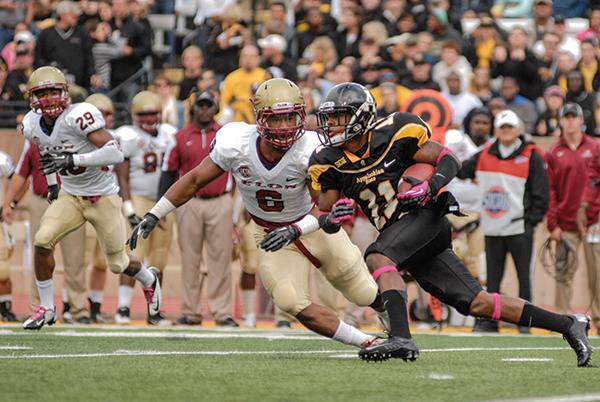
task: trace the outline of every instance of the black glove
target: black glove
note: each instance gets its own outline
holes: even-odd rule
[[[296,240],[300,237],[301,233],[298,227],[292,224],[290,225],[278,228],[268,233],[263,239],[260,244],[260,247],[266,251],[274,252],[286,246]]]
[[[142,219],[138,216],[135,214],[133,214],[127,217],[128,221],[132,228],[136,227],[138,225],[142,222]]]
[[[337,201],[333,206],[331,211],[327,214],[319,216],[319,224],[322,230],[329,234],[332,234],[338,232],[344,222],[353,218],[355,211],[353,202],[345,197]]]
[[[150,213],[146,213],[141,221],[138,225],[134,227],[131,235],[125,244],[128,244],[131,250],[133,250],[136,248],[139,234],[141,233],[142,237],[146,239],[159,222],[159,219],[154,215]]]
[[[42,156],[40,159],[41,166],[40,169],[43,173],[43,175],[47,175],[58,172],[62,170],[67,170],[75,167],[72,154],[66,154],[62,153],[56,154],[49,153]]]
[[[59,186],[57,185],[49,185],[48,187],[47,200],[50,204],[51,203],[57,199],[59,194]]]

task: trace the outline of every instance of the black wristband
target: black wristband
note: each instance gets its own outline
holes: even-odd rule
[[[432,195],[436,195],[439,190],[443,187],[447,185],[457,174],[460,168],[459,162],[451,154],[447,154],[442,157],[437,165],[435,173],[429,181],[429,187],[431,191]]]

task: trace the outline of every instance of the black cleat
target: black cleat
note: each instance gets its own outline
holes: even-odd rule
[[[577,367],[590,367],[593,350],[589,342],[588,335],[587,336],[590,326],[590,317],[583,314],[575,314],[570,317],[573,319],[573,323],[567,332],[562,336],[574,350],[577,356]]]
[[[419,355],[419,350],[416,344],[412,338],[404,338],[397,336],[393,336],[384,342],[380,343],[361,349],[358,354],[362,360],[371,361],[383,361],[392,358],[400,358],[406,361],[415,361]]]
[[[88,299],[90,306],[90,318],[92,323],[106,323],[107,319],[102,315],[101,310],[101,303],[90,301],[92,300],[88,298]]]
[[[291,323],[289,321],[285,320],[280,320],[276,322],[276,328],[281,329],[291,329],[292,327]]]
[[[239,327],[239,324],[231,317],[226,317],[225,319],[221,320],[216,320],[216,325],[219,326],[223,326],[228,327],[235,328]]]
[[[185,315],[182,315],[182,316],[178,318],[174,324],[177,325],[186,325],[190,326],[197,325],[202,325],[202,320],[200,319],[193,319]]]
[[[20,321],[16,316],[12,310],[12,304],[10,300],[5,300],[7,301],[0,302],[0,316],[2,317],[1,321],[6,322],[20,322]]]
[[[498,322],[490,319],[476,317],[472,332],[479,333],[498,333],[499,331],[498,326]]]

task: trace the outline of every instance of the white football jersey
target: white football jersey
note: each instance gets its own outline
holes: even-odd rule
[[[176,128],[168,124],[160,124],[157,135],[153,136],[136,126],[129,125],[123,126],[116,130],[116,134],[122,147],[125,158],[129,160],[130,165],[129,182],[130,192],[132,195],[143,196],[153,198],[157,196],[162,164],[165,154],[175,143],[175,138]]]
[[[98,149],[94,144],[87,139],[87,135],[104,127],[104,120],[102,114],[94,105],[87,103],[80,103],[69,106],[56,120],[51,133],[46,133],[41,124],[42,115],[29,111],[23,121],[23,132],[26,138],[38,146],[41,154],[50,152],[63,153],[82,154],[94,151]],[[97,196],[114,194],[118,192],[119,188],[113,176],[106,167],[75,167],[70,169],[59,172],[62,184],[62,190],[74,196]]]
[[[15,167],[13,162],[9,155],[1,151],[0,152],[0,178],[7,177],[11,176],[14,172],[15,171]]]
[[[310,212],[314,204],[310,196],[307,185],[309,179],[308,172],[309,157],[320,142],[315,132],[308,131],[288,150],[280,161],[270,170],[265,167],[259,158],[257,146],[258,133],[255,125],[235,122],[227,124],[218,131],[210,156],[213,161],[224,170],[231,172],[240,191],[245,207],[250,214],[266,221],[279,223],[296,221]]]

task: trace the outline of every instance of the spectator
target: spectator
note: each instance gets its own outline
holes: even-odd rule
[[[501,112],[508,109],[506,103],[503,98],[499,97],[493,97],[488,103],[488,107],[491,113],[494,118]]]
[[[538,72],[538,61],[534,54],[528,48],[528,32],[522,27],[516,26],[510,33],[508,39],[508,46],[499,46],[495,48],[492,60],[492,77],[495,78],[499,76],[508,77],[514,77],[517,81],[522,95],[533,102],[541,93],[541,81]]]
[[[533,10],[533,23],[534,31],[535,35],[534,40],[541,40],[543,36],[546,32],[550,32],[554,30],[555,21],[552,16],[553,14],[553,4],[552,0],[535,0]]]
[[[143,68],[142,64],[146,57],[151,55],[151,35],[148,35],[145,29],[141,24],[136,22],[130,12],[128,4],[128,0],[112,0],[113,17],[110,22],[112,32],[111,36],[115,43],[123,47],[127,46],[132,49],[132,53],[115,59],[111,63],[111,85],[113,89],[119,88],[114,95],[115,100],[123,102],[130,102],[134,95],[140,92],[140,78],[139,74],[143,72]]]
[[[493,138],[493,122],[494,118],[488,108],[483,107],[481,108],[476,108],[471,110],[464,119],[462,129],[465,134],[468,135],[478,149],[480,150]]]
[[[396,85],[392,82],[385,82],[378,87],[379,89],[381,100],[375,103],[380,106],[377,110],[377,117],[382,118],[386,117],[393,113],[400,111],[400,106],[398,98],[398,94],[396,90]]]
[[[599,107],[597,98],[595,94],[585,91],[582,73],[578,70],[574,70],[569,73],[567,77],[567,84],[566,101],[576,103],[582,107],[585,127],[585,132],[589,135],[597,135],[600,133],[596,133],[597,122],[596,111]]]
[[[588,15],[589,24],[588,28],[581,32],[576,35],[576,39],[580,41],[587,39],[596,39],[596,40],[600,39],[600,7],[596,6],[597,7],[592,7],[589,11],[589,17]]]
[[[520,94],[520,89],[517,81],[514,77],[507,76],[502,81],[500,93],[506,104],[506,108],[515,112],[519,116],[524,125],[525,132],[530,133],[534,131],[535,122],[537,121],[537,114],[534,103]]]
[[[496,0],[491,10],[491,14],[496,18],[504,17],[505,18],[531,18],[534,4],[534,0]]]
[[[544,95],[545,110],[539,116],[535,126],[535,130],[533,134],[537,136],[546,136],[559,137],[561,133],[559,123],[559,113],[565,101],[565,94],[559,86],[551,86],[545,90]]]
[[[554,14],[558,16],[558,15],[563,16],[566,18],[577,18],[584,17],[588,9],[588,0],[562,0],[558,1],[554,4]]]
[[[231,316],[231,308],[232,274],[230,268],[232,249],[232,234],[233,224],[232,215],[233,203],[231,194],[232,184],[230,176],[227,172],[206,186],[191,200],[176,211],[177,226],[179,242],[182,259],[182,281],[183,285],[182,306],[182,316],[177,320],[177,324],[186,325],[200,325],[202,321],[202,306],[200,300],[201,291],[205,278],[207,282],[207,293],[209,309],[217,324],[234,327],[238,326]],[[166,155],[160,183],[159,198],[175,182],[177,175],[182,176],[194,168],[209,154],[212,143],[220,126],[214,119],[218,104],[210,92],[203,92],[195,96],[193,111],[193,121],[176,134],[176,144]],[[204,270],[201,270],[204,244],[207,257]]]
[[[382,2],[381,0],[360,0],[360,3],[363,9],[364,20],[365,22],[376,21],[381,21],[383,17]]]
[[[463,163],[463,166],[457,177],[464,179],[477,179],[483,193],[482,203],[481,226],[485,236],[485,244],[487,275],[487,290],[492,293],[499,293],[505,268],[506,254],[510,253],[515,264],[519,281],[519,297],[531,302],[531,262],[533,246],[533,234],[535,227],[543,218],[548,208],[548,180],[543,158],[535,145],[526,141],[520,130],[521,124],[517,115],[513,111],[507,110],[499,113],[494,122],[496,141],[486,145],[484,149]],[[488,330],[497,330],[497,322],[490,321],[487,326]],[[529,327],[522,327],[519,331],[529,333]]]
[[[558,70],[558,63],[559,47],[560,37],[554,32],[546,32],[543,36],[542,40],[537,42],[534,47],[534,49],[539,59],[539,64],[538,73],[541,79],[542,85],[548,85],[556,75]]]
[[[2,91],[2,98],[13,101],[25,101],[25,95],[27,86],[27,82],[33,70],[34,57],[32,52],[27,46],[19,45],[16,50],[16,55],[17,55],[14,67],[8,74],[4,88]]]
[[[184,70],[184,77],[179,86],[180,87],[178,99],[182,101],[188,98],[194,88],[203,71],[204,57],[201,49],[196,46],[192,45],[185,48],[181,57]]]
[[[584,114],[580,106],[574,103],[566,103],[560,114],[560,125],[562,129],[562,136],[552,146],[546,155],[550,185],[550,205],[547,216],[547,225],[551,239],[557,242],[557,264],[556,271],[562,273],[556,280],[555,306],[557,310],[566,312],[571,310],[570,306],[572,291],[573,276],[578,266],[576,258],[567,258],[567,251],[577,256],[580,244],[582,243],[587,267],[587,286],[591,295],[595,296],[591,303],[593,323],[600,328],[600,299],[597,294],[600,287],[600,244],[585,235],[591,225],[597,225],[600,208],[600,189],[598,182],[600,175],[600,144],[584,134]]]
[[[490,68],[482,67],[475,68],[473,76],[471,80],[470,92],[478,97],[482,102],[482,103],[487,104],[493,97],[497,97],[498,93],[492,88],[490,73]]]
[[[212,30],[208,39],[206,53],[207,68],[212,69],[217,75],[219,82],[228,74],[237,68],[241,51],[248,39],[248,30],[241,24],[242,16],[240,7],[235,4],[224,9],[219,16],[220,21]]]
[[[380,89],[383,84],[390,83],[394,84],[396,91],[396,100],[399,106],[403,105],[412,95],[413,91],[403,86],[398,84],[399,80],[398,71],[394,63],[387,62],[383,62],[377,65],[379,76],[378,78],[379,86],[371,89],[371,93],[375,101],[376,105],[380,105],[384,99]]]
[[[25,20],[27,8],[27,1],[23,0],[11,0],[9,1],[4,1],[0,2],[0,49],[1,49],[12,40],[15,31],[15,27],[19,22]]]
[[[95,73],[92,52],[92,42],[90,37],[83,27],[77,25],[77,20],[80,13],[77,3],[68,0],[64,0],[57,5],[56,12],[58,16],[58,20],[54,26],[44,29],[38,36],[35,55],[35,67],[50,65],[55,65],[61,69],[69,81],[87,89],[100,86],[101,77]]]
[[[385,0],[383,7],[383,11],[381,20],[384,24],[388,32],[388,35],[391,36],[399,34],[397,28],[397,24],[398,20],[405,10],[405,2],[401,0]]]
[[[1,56],[0,58],[0,93],[1,95],[4,90],[5,84],[6,83],[6,79],[8,75],[8,69],[6,64],[2,58]]]
[[[10,42],[6,44],[2,50],[1,55],[10,70],[14,69],[13,68],[16,57],[16,49],[19,45],[28,47],[33,53],[35,46],[35,36],[29,31],[24,23],[21,23],[16,25],[14,39]]]
[[[171,125],[175,127],[179,127],[178,112],[177,101],[173,91],[173,87],[171,82],[165,74],[161,74],[155,77],[153,84],[154,86],[154,92],[160,96],[162,108],[161,113],[161,122]]]
[[[430,13],[427,19],[427,30],[433,37],[433,41],[431,47],[431,54],[436,57],[440,56],[443,44],[450,40],[454,40],[462,49],[462,39],[459,33],[450,26],[447,11],[442,8],[433,8]]]
[[[405,78],[401,82],[401,84],[406,87],[413,90],[422,89],[432,89],[440,91],[440,87],[431,77],[431,64],[424,55],[419,53],[414,56],[411,61],[412,68],[410,68],[411,75]]]
[[[241,50],[239,61],[240,67],[226,76],[222,86],[221,92],[220,107],[222,111],[229,107],[234,114],[234,121],[254,122],[254,117],[251,103],[248,101],[251,97],[253,88],[263,82],[265,75],[265,70],[259,67],[260,59],[258,49],[252,45],[248,45]]]
[[[500,37],[493,19],[486,17],[481,19],[481,21],[477,28],[471,33],[471,41],[468,41],[467,47],[465,50],[465,55],[473,67],[483,67],[490,68],[494,50],[500,41]]]
[[[398,70],[402,72],[402,76],[408,74],[408,71],[406,67],[406,60],[410,59],[416,52],[416,37],[412,34],[406,33],[401,35],[389,38],[384,44],[386,50],[389,55],[389,61],[390,61],[396,64]]]
[[[260,66],[264,69],[274,66],[279,68],[283,73],[284,77],[295,82],[297,78],[296,64],[284,56],[287,46],[287,42],[283,36],[275,34],[257,40],[258,45],[262,50],[263,59]]]
[[[464,90],[461,81],[461,77],[459,73],[454,72],[450,72],[446,79],[446,84],[447,90],[443,90],[442,92],[444,96],[448,101],[452,108],[452,119],[451,128],[457,128],[461,126],[465,117],[472,109],[483,106],[481,100],[473,94]]]
[[[414,33],[418,32],[417,23],[414,15],[409,12],[405,11],[399,16],[396,26],[398,34],[409,33]]]
[[[560,86],[563,91],[567,92],[567,78],[570,73],[576,69],[577,65],[575,60],[571,52],[559,51],[556,64],[556,70],[553,77],[550,81],[551,85],[556,85]]]
[[[581,54],[579,43],[579,41],[570,35],[569,35],[566,22],[567,22],[563,16],[556,16],[553,31],[559,36],[560,42],[559,47],[561,51],[567,51],[572,53],[576,61],[579,61]]]
[[[596,40],[587,39],[582,41],[580,45],[581,49],[581,58],[577,66],[577,68],[582,74],[584,81],[584,87],[587,92],[597,92],[600,88],[600,59],[598,56],[598,41]]]
[[[347,56],[359,57],[359,51],[358,46],[360,42],[362,31],[362,10],[356,5],[342,9],[342,15],[341,22],[335,36],[336,49],[339,57],[341,59]]]
[[[441,60],[433,66],[432,73],[432,79],[439,84],[443,91],[448,91],[446,80],[451,72],[458,74],[462,85],[461,92],[467,91],[469,82],[472,72],[472,67],[464,56],[461,55],[461,50],[459,44],[456,42],[451,40],[442,44],[441,56]]]
[[[95,90],[96,92],[107,93],[111,88],[111,61],[119,57],[132,53],[133,49],[127,45],[121,46],[114,43],[110,37],[111,30],[110,25],[106,22],[99,22],[92,20],[87,24],[89,33],[93,41],[92,52],[94,63],[94,68],[100,77],[101,83]]]
[[[84,1],[80,2],[80,9],[81,13],[78,19],[78,25],[85,26],[93,21],[97,23],[101,21],[99,14],[99,1],[95,0]]]
[[[156,0],[149,2],[152,10],[147,10],[152,14],[167,15],[171,15],[175,14],[175,0]],[[170,53],[166,56],[165,61],[166,64],[172,64],[175,51],[175,32],[171,31],[164,32],[165,44],[170,47]]]
[[[266,21],[280,28],[278,33],[284,37],[288,43],[292,40],[295,33],[293,25],[288,22],[287,13],[287,2],[284,0],[272,0],[269,5],[269,13]],[[267,31],[265,23],[260,33],[259,37],[266,37],[267,35],[276,32]]]
[[[424,32],[419,32],[416,36],[416,50],[415,54],[420,52],[426,58],[431,65],[435,64],[438,60],[438,58],[432,54],[432,48],[434,39],[431,33],[426,31],[422,31]]]
[[[293,59],[298,59],[303,54],[305,49],[311,43],[319,36],[324,36],[333,37],[334,32],[326,23],[326,19],[325,17],[318,7],[312,7],[306,11],[306,18],[307,26],[305,30],[298,29],[297,32],[292,41],[289,53]]]

